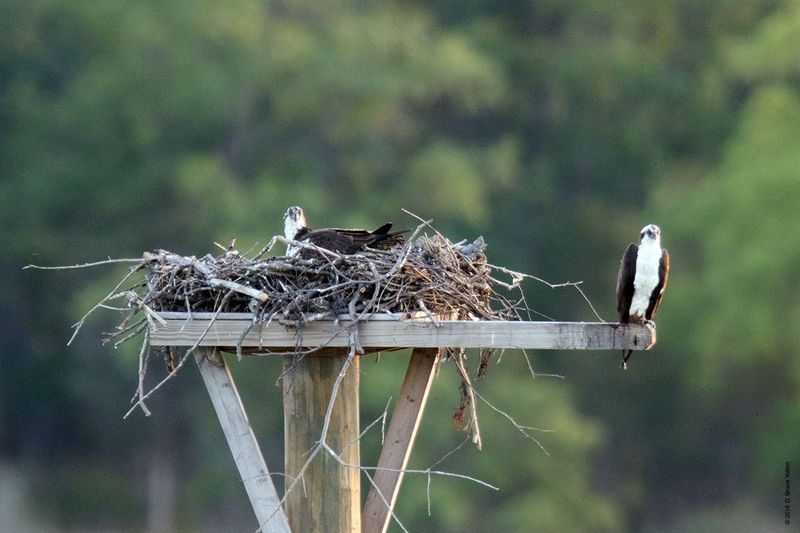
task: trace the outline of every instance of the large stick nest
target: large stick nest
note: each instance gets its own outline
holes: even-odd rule
[[[197,312],[253,312],[260,321],[275,321],[288,326],[301,326],[310,321],[356,315],[364,319],[375,313],[400,313],[408,316],[423,313],[431,317],[478,320],[519,319],[522,300],[512,301],[498,290],[516,288],[517,278],[505,283],[493,277],[493,269],[486,259],[482,238],[470,244],[454,244],[437,233],[434,237],[422,236],[409,243],[386,250],[368,250],[352,255],[341,255],[320,251],[317,258],[277,257],[249,259],[232,249],[217,257],[190,258],[164,251],[145,253],[141,267],[149,269],[145,282],[137,293],[135,307],[148,307],[154,311]]]

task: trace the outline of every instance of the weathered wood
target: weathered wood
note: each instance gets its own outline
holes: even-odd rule
[[[248,495],[262,531],[288,533],[290,532],[286,516],[280,506],[280,501],[243,406],[229,370],[222,355],[211,348],[196,348],[195,359],[200,371]]]
[[[469,347],[519,348],[573,350],[647,350],[656,342],[655,328],[649,324],[625,324],[594,322],[467,321],[443,320],[436,323],[426,320],[378,320],[373,316],[369,321],[358,324],[358,337],[363,347],[418,347],[422,348]],[[274,322],[268,326],[262,325],[252,326],[252,316],[245,314],[230,314],[217,318],[200,345],[233,348],[241,341],[241,347],[257,347],[293,350],[301,334],[301,346],[347,347],[349,343],[348,321],[317,321],[309,323],[301,330],[287,328]],[[156,324],[150,331],[151,345],[192,346],[208,327],[210,316],[197,314],[177,316],[173,314],[161,313],[167,325]]]
[[[439,359],[439,350],[435,348],[418,348],[413,351],[409,364],[391,420],[374,476],[374,484],[368,494],[362,516],[362,533],[381,533],[387,530],[403,477],[402,471],[407,465],[422,416]]]
[[[309,356],[298,359],[286,356],[284,363],[283,389],[286,487],[291,484],[310,457],[309,453],[315,446],[322,435],[327,410],[335,381],[347,359],[346,351],[342,350],[339,356],[319,357]],[[323,450],[315,456],[300,481],[289,494],[285,503],[286,513],[293,532],[361,532],[360,495],[360,469],[345,467]],[[359,358],[356,356],[341,383],[334,402],[325,441],[348,465],[360,465],[359,424]]]

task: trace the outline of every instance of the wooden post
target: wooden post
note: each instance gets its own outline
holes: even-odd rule
[[[293,357],[285,357],[284,364],[283,388],[286,488],[295,479],[321,437],[326,413],[335,381],[347,359],[347,349],[334,356],[306,356],[297,360]],[[320,532],[361,532],[360,492],[360,469],[344,467],[325,451],[321,449],[285,501],[286,514],[292,530],[305,533]],[[326,443],[348,464],[360,466],[359,423],[359,358],[355,357],[339,387],[330,417]]]
[[[363,513],[363,533],[381,533],[387,530],[404,473],[398,471],[406,468],[439,360],[439,350],[435,348],[418,348],[413,350],[406,375],[391,419],[374,477],[374,485],[368,494]]]
[[[267,532],[290,533],[286,517],[280,506],[280,501],[272,481],[229,370],[221,354],[212,348],[199,347],[195,351],[195,359],[211,399],[252,506],[262,531]]]

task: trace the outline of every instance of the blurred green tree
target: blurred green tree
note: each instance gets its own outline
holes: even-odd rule
[[[413,529],[481,529],[598,530],[636,529],[724,499],[758,501],[747,481],[767,478],[784,456],[797,457],[797,358],[788,333],[798,318],[792,272],[798,251],[791,199],[796,188],[798,83],[794,47],[799,11],[797,1],[691,2],[412,2],[372,4],[240,0],[223,4],[101,1],[9,0],[0,3],[0,195],[1,292],[0,459],[30,465],[45,518],[70,528],[142,529],[160,470],[176,485],[169,500],[176,527],[220,529],[251,515],[196,375],[190,369],[153,401],[154,417],[119,421],[134,385],[134,345],[111,357],[95,340],[115,323],[109,313],[88,325],[72,350],[63,347],[72,324],[125,270],[38,273],[20,270],[26,263],[71,264],[108,256],[127,257],[156,246],[198,256],[236,237],[241,250],[261,246],[280,229],[281,215],[291,203],[305,206],[314,225],[371,226],[409,207],[455,239],[486,235],[491,261],[557,281],[584,279],[584,289],[606,319],[613,317],[613,284],[619,255],[645,222],[660,222],[677,267],[659,316],[659,347],[626,377],[610,370],[607,358],[535,355],[536,365],[568,375],[569,383],[528,378],[518,354],[510,354],[481,386],[487,397],[523,423],[559,430],[540,435],[549,457],[485,405],[486,451],[464,450],[443,465],[500,485],[500,494],[452,480],[432,480],[432,517],[425,516],[427,480],[410,478],[400,500],[400,517]],[[460,442],[447,424],[456,385],[444,370],[422,432],[429,439],[412,460],[425,467]],[[247,360],[234,368],[247,404],[273,406],[280,400],[276,369]],[[372,367],[363,392],[365,420],[381,411],[402,377],[402,361],[391,356]],[[529,284],[528,301],[544,317],[591,319],[593,314],[579,295]],[[251,410],[273,471],[282,471],[279,409]],[[365,460],[377,453],[365,443]],[[714,489],[725,478],[725,495]]]

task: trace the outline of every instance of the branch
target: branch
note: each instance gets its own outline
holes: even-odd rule
[[[234,292],[229,291],[223,298],[219,305],[217,310],[210,320],[208,325],[203,332],[198,338],[194,345],[189,348],[172,371],[155,386],[142,396],[139,396],[138,400],[127,412],[123,417],[125,419],[139,406],[143,404],[144,400],[148,398],[159,389],[168,381],[176,375],[178,371],[182,368],[188,358],[201,343],[213,326],[218,316],[222,311],[227,300]]]
[[[580,287],[583,281],[573,282],[565,282],[557,284],[553,284],[545,280],[535,276],[518,272],[502,267],[494,265],[489,265],[493,268],[512,277],[512,284],[507,284],[495,278],[491,279],[498,284],[508,289],[514,288],[518,286],[520,281],[524,278],[532,279],[541,283],[552,289],[567,287],[573,287],[579,292],[590,308],[598,320],[602,322],[606,322],[598,313],[592,303]]]
[[[23,267],[23,270],[27,269],[48,270],[57,270],[78,269],[117,263],[141,263],[141,258],[127,258],[111,259],[95,262],[64,266],[44,266],[29,264]]]
[[[105,303],[112,299],[123,295],[125,293],[116,293],[119,289],[137,270],[132,268],[114,288],[99,302],[94,306],[76,323],[72,326],[75,330],[67,343],[68,347],[73,342],[85,321],[95,310],[99,308]]]

